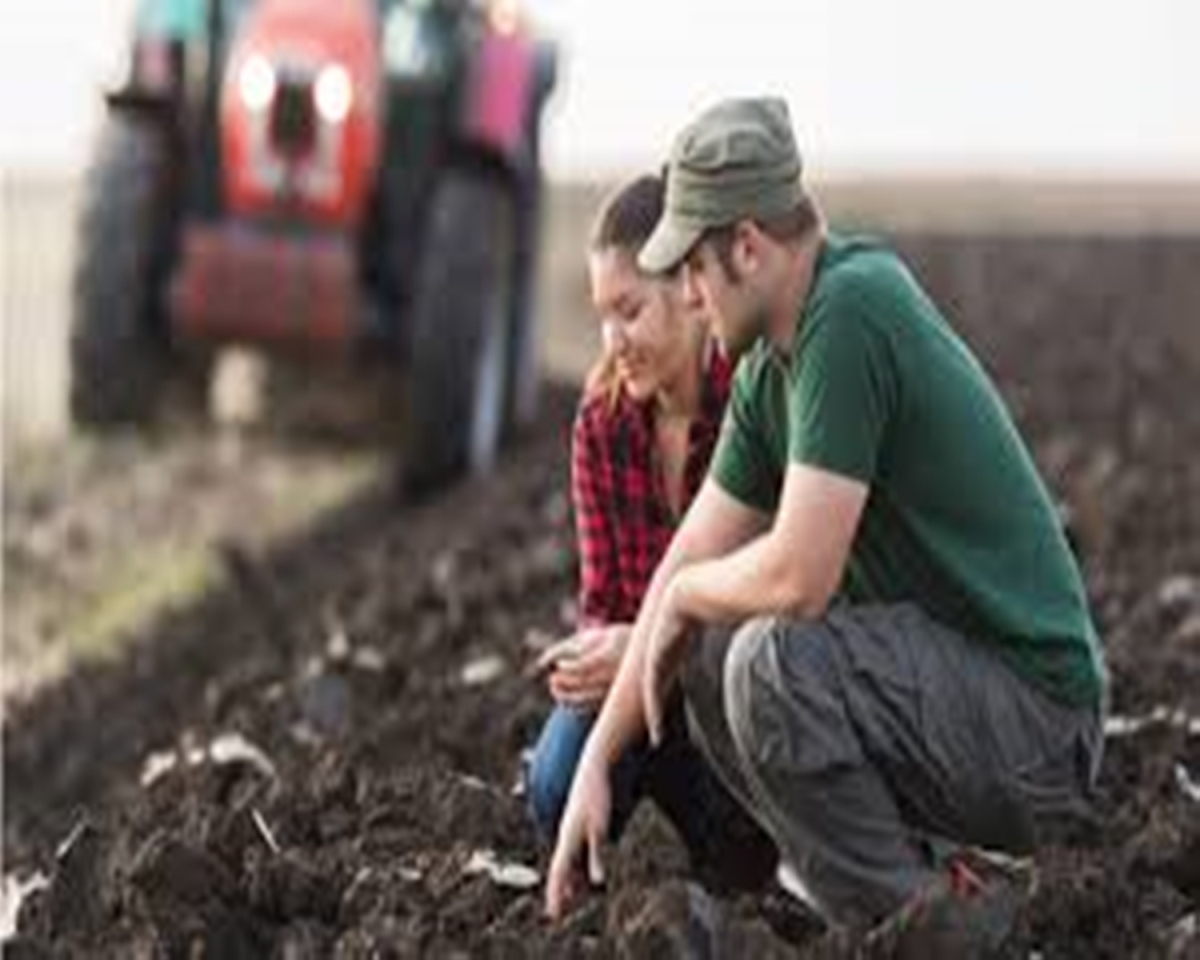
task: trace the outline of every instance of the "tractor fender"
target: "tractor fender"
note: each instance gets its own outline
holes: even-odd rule
[[[209,0],[138,0],[132,15],[132,44],[121,52],[120,60],[109,63],[105,76],[105,100],[110,109],[128,109],[144,114],[164,111],[175,108],[184,92],[183,58],[186,46],[203,42],[209,27]]]
[[[104,100],[109,110],[129,110],[144,114],[164,114],[177,110],[184,95],[184,44],[175,37],[148,34],[135,37],[124,76],[118,83],[108,86],[104,93]]]
[[[171,95],[153,91],[148,91],[131,85],[104,92],[105,103],[109,112],[122,112],[153,116],[158,115],[166,119],[172,111],[175,105]]]

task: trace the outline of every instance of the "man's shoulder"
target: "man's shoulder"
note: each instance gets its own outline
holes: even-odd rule
[[[818,312],[835,311],[867,306],[897,295],[911,283],[909,272],[895,250],[882,239],[868,235],[829,234],[822,252],[819,271],[813,290],[813,307]]]
[[[840,341],[848,337],[864,342],[892,342],[901,328],[918,328],[934,308],[899,255],[884,241],[868,236],[835,236],[827,242],[817,280],[805,309],[802,329],[795,348],[801,352],[812,342],[830,338]]]

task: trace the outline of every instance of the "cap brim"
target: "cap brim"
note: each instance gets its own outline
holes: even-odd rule
[[[704,227],[685,225],[664,216],[656,226],[650,237],[640,249],[637,260],[638,266],[647,273],[657,274],[669,272],[680,264],[700,239],[704,231]]]

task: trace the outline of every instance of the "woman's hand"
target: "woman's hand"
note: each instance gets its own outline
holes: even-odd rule
[[[620,665],[632,627],[626,623],[584,629],[573,635],[550,646],[539,657],[535,665],[537,672],[549,671],[549,688],[554,699],[561,704],[573,706],[596,706],[603,701]]]

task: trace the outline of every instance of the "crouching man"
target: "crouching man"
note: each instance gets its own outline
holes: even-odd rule
[[[610,813],[609,766],[645,728],[657,739],[669,686],[683,679],[694,732],[719,774],[770,834],[830,923],[889,941],[907,955],[974,956],[1003,939],[1023,895],[1023,874],[974,855],[977,847],[1023,854],[1035,848],[1047,825],[1085,812],[1101,756],[1105,672],[1080,575],[1032,459],[985,371],[896,255],[876,243],[828,232],[801,180],[801,164],[785,104],[770,99],[725,101],[704,113],[678,137],[669,160],[665,213],[638,257],[643,270],[682,269],[689,294],[707,311],[725,350],[740,360],[711,470],[652,579],[618,672],[584,750],[559,831],[546,891],[548,914],[561,916],[586,873],[601,879],[600,849]]]

